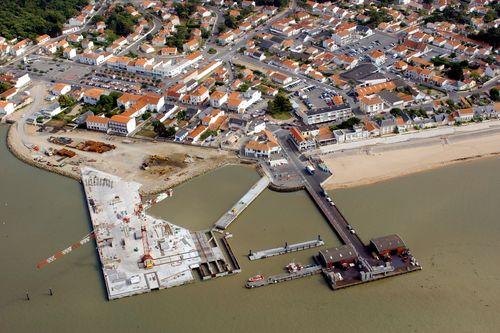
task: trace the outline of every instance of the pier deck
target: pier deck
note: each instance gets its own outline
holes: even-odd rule
[[[257,183],[253,185],[247,193],[229,210],[216,222],[215,227],[221,230],[225,230],[250,204],[266,189],[270,182],[269,178],[267,176],[263,176]]]
[[[281,247],[264,250],[258,251],[254,251],[256,252],[250,251],[248,256],[250,260],[255,260],[262,259],[274,256],[286,254],[291,252],[295,252],[312,248],[317,247],[324,245],[324,243],[318,236],[318,239],[303,242],[289,245],[285,243],[285,246]]]
[[[253,282],[249,281],[248,280],[245,286],[248,288],[255,288],[269,285],[301,278],[318,274],[322,272],[322,265],[313,265],[309,266],[306,266],[302,269],[300,271],[275,275],[270,276],[262,280]]]

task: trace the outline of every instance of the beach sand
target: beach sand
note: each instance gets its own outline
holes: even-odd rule
[[[481,133],[468,133],[452,135],[445,138],[440,137],[418,140],[396,144],[367,147],[340,153],[339,152],[322,156],[325,162],[334,174],[323,184],[327,189],[346,188],[370,184],[406,175],[466,161],[482,158],[500,156],[500,130]]]

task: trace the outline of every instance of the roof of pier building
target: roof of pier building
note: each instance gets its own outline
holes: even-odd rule
[[[330,263],[332,264],[342,262],[346,262],[353,261],[357,259],[358,255],[352,245],[348,244],[349,245],[344,245],[340,246],[319,251],[319,255],[325,264]]]
[[[399,235],[393,234],[377,238],[371,239],[370,243],[373,245],[378,253],[384,253],[384,252],[396,250],[402,248],[406,248],[406,245]]]

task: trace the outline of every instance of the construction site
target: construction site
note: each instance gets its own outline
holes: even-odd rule
[[[240,268],[232,252],[226,239],[219,239],[210,231],[191,231],[161,219],[148,215],[145,211],[148,207],[172,195],[171,190],[161,194],[154,198],[144,202],[139,190],[142,184],[125,181],[120,178],[85,166],[81,171],[88,207],[92,222],[93,230],[80,241],[39,263],[38,269],[69,253],[82,245],[95,239],[99,255],[108,296],[110,300],[190,283],[196,280],[196,275],[204,280],[239,272]]]

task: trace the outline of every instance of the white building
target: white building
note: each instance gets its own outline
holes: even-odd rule
[[[104,132],[108,132],[108,126],[110,119],[103,116],[96,116],[92,115],[86,118],[86,125],[87,129],[92,130]]]
[[[302,119],[305,124],[309,125],[340,120],[347,119],[352,115],[352,111],[349,105],[345,104],[335,105],[331,107],[309,110],[297,110],[296,112]]]
[[[119,115],[114,115],[114,116],[110,118],[108,125],[109,131],[110,134],[127,135],[128,135],[134,131],[136,127],[136,123],[135,119],[136,118]]]
[[[77,60],[81,63],[97,66],[102,64],[111,57],[111,54],[106,52],[102,52],[104,53],[83,53],[79,55],[78,56]]]
[[[0,100],[0,114],[3,114],[8,115],[15,111],[14,110],[14,105],[12,102]]]
[[[333,134],[338,144],[339,143],[344,143],[351,142],[359,140],[366,139],[369,137],[369,132],[365,130],[364,130],[362,126],[355,126],[353,130],[347,129],[343,129],[335,130],[334,129]]]
[[[373,97],[362,97],[360,100],[360,107],[362,111],[369,115],[371,115],[379,113],[384,111],[384,103],[382,99],[378,96],[376,95],[371,96]]]
[[[206,87],[202,86],[199,86],[190,96],[190,103],[193,104],[197,105],[203,102],[209,98],[209,91]]]

